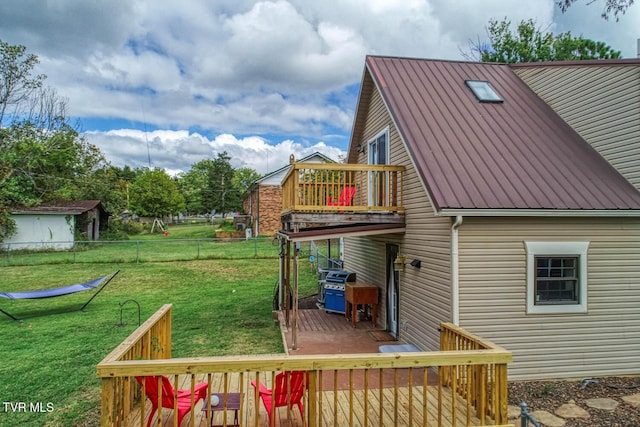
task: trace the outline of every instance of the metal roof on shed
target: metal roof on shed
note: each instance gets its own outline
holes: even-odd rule
[[[11,209],[11,214],[30,214],[53,215],[63,215],[61,214],[77,215],[93,209],[101,205],[100,200],[82,200],[78,201],[57,201],[45,203],[37,206],[29,207],[22,207]]]
[[[436,210],[506,210],[515,209],[538,210],[640,210],[640,193],[525,84],[508,65],[389,57],[367,56],[364,83],[370,73],[427,188]],[[499,103],[480,102],[465,84],[467,80],[487,81],[504,101]],[[357,114],[365,114],[368,109],[359,104]],[[360,118],[356,117],[355,130]]]

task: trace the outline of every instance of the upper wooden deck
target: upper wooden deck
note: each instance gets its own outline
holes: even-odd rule
[[[282,218],[285,229],[292,230],[300,223],[309,223],[327,225],[358,223],[385,223],[404,224],[403,189],[404,166],[325,163],[294,163],[282,182],[283,196]]]

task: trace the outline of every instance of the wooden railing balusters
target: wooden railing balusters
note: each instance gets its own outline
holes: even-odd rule
[[[379,368],[378,370],[379,374],[379,426],[383,426],[383,418],[384,398],[383,390],[384,388],[383,373],[383,369]]]
[[[402,199],[402,187],[404,167],[388,165],[344,164],[307,163],[293,163],[282,184],[283,204],[283,213],[298,211],[303,212],[339,212],[345,210],[345,206],[337,206],[341,192],[350,187],[356,187],[356,192],[350,202],[348,210],[357,212],[382,211],[403,212]],[[327,203],[330,197],[333,204]]]
[[[422,391],[423,403],[423,424],[422,422],[423,427],[428,427],[428,413],[429,415],[428,406],[428,383],[429,379],[428,368],[423,368],[423,387]]]
[[[367,426],[369,425],[368,420],[368,416],[369,406],[368,402],[369,398],[369,369],[365,367],[364,374],[364,425]]]
[[[353,426],[353,413],[354,415],[353,398],[354,387],[353,382],[353,371],[351,368],[349,371],[349,426]]]
[[[334,370],[333,373],[333,395],[334,399],[333,406],[333,425],[335,426],[339,425],[338,422],[338,411],[336,410],[338,403],[338,370]]]

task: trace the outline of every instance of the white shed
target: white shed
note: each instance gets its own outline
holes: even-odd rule
[[[107,225],[108,217],[98,200],[90,201],[66,201],[47,204],[34,207],[15,209],[10,212],[16,223],[16,233],[0,243],[1,248],[11,250],[40,250],[45,249],[64,250],[72,248],[75,242],[75,234],[76,226],[82,226],[80,232],[92,240],[97,240],[99,236],[99,231]]]
[[[9,238],[4,239],[2,246],[4,249],[15,250],[27,249],[31,250],[50,249],[63,250],[73,248],[74,242],[75,216],[55,213],[46,214],[42,213],[40,214],[11,214],[16,223],[17,232]]]

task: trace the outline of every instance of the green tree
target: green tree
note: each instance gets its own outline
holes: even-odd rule
[[[178,185],[185,200],[186,208],[187,212],[192,213],[201,214],[210,212],[211,208],[205,204],[205,195],[209,186],[210,180],[210,173],[214,166],[214,161],[210,159],[206,159],[192,165],[189,171],[178,176]]]
[[[634,0],[604,0],[604,6],[603,11],[601,15],[603,18],[608,20],[609,16],[613,13],[613,14],[617,22],[621,15],[625,14],[627,10],[634,2]],[[556,4],[562,11],[564,14],[570,6],[578,0],[556,0]],[[596,0],[588,0],[587,3],[589,5],[596,2]]]
[[[9,128],[3,129],[2,150],[0,150],[0,161],[11,169],[5,177],[9,198],[15,204],[36,204],[43,201],[71,198],[77,184],[88,179],[93,171],[103,165],[104,158],[98,149],[79,136],[78,132],[63,121],[52,130],[46,131],[31,122],[14,123]]]
[[[480,44],[471,46],[472,54],[467,57],[473,57],[475,52],[479,53],[481,62],[496,62],[507,63],[530,62],[620,58],[622,54],[604,43],[583,38],[582,36],[574,37],[568,32],[555,35],[549,32],[544,33],[536,27],[535,21],[531,19],[521,21],[513,33],[510,28],[511,22],[505,19],[501,21],[491,20],[488,28],[489,42],[488,46]]]
[[[90,144],[67,122],[67,100],[59,96],[54,89],[42,86],[45,75],[32,76],[34,67],[39,62],[35,55],[27,55],[25,46],[13,46],[0,40],[0,241],[15,231],[15,225],[9,214],[9,207],[20,205],[32,205],[49,200],[70,198],[79,183],[104,164],[104,159],[98,148]]]
[[[209,172],[209,179],[207,188],[203,194],[203,202],[205,206],[212,210],[225,214],[231,211],[238,210],[241,204],[241,195],[238,194],[233,185],[234,170],[230,163],[231,157],[226,152],[218,153],[217,158],[212,161],[211,168]]]
[[[160,218],[172,214],[176,214],[185,208],[184,198],[180,193],[176,183],[163,169],[148,170],[137,176],[129,188],[130,209],[139,215]]]
[[[251,168],[245,167],[243,168],[239,168],[234,170],[233,185],[236,193],[242,196],[247,190],[251,184],[261,177],[260,174]]]
[[[260,177],[256,171],[250,168],[244,168],[234,169],[230,163],[231,157],[224,151],[215,159],[206,159],[192,165],[189,171],[178,176],[178,185],[185,199],[187,211],[194,213],[207,213],[213,210],[224,213],[241,209],[242,201],[242,196],[252,182]]]
[[[76,181],[71,197],[80,200],[101,200],[102,204],[107,211],[113,213],[120,213],[128,208],[128,188],[133,179],[129,180],[121,178],[122,170],[114,166],[109,165],[98,169],[89,174],[85,180]]]
[[[0,40],[0,128],[2,128],[6,112],[9,106],[18,104],[23,101],[27,100],[35,89],[40,88],[46,76],[42,75],[32,76],[33,68],[40,62],[36,55],[26,53],[26,47],[21,45],[11,45],[8,43]]]

